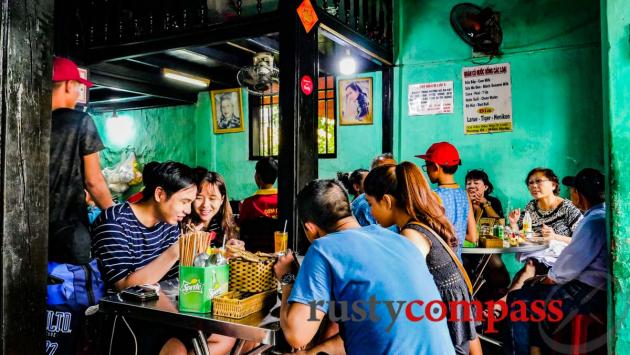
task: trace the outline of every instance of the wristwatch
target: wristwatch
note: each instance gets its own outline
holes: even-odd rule
[[[285,286],[291,284],[292,284],[295,282],[296,276],[295,274],[288,272],[281,277],[280,282],[281,286]]]
[[[483,206],[481,207],[486,208],[491,206],[491,203],[490,202],[486,202],[481,205]]]

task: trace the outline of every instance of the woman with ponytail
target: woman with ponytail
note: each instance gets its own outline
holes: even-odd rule
[[[425,257],[427,264],[446,307],[450,335],[457,354],[469,354],[472,346],[473,353],[477,353],[481,350],[477,337],[471,308],[460,305],[452,309],[449,305],[459,302],[470,304],[471,298],[466,275],[459,266],[454,251],[457,247],[458,240],[453,227],[448,220],[437,196],[430,188],[419,168],[410,162],[404,162],[398,165],[386,165],[375,168],[367,176],[364,182],[365,193],[373,214],[379,224],[386,228],[394,224],[398,226],[401,235],[415,244]]]

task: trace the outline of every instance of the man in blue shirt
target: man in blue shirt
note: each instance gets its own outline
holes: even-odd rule
[[[573,204],[585,212],[584,217],[575,228],[571,242],[561,253],[556,262],[546,275],[538,276],[526,281],[525,286],[520,290],[512,292],[508,295],[508,304],[512,305],[514,301],[525,301],[527,305],[536,300],[562,300],[562,309],[565,318],[574,310],[583,313],[605,310],[606,300],[606,285],[608,277],[608,264],[609,254],[607,246],[604,196],[605,188],[605,179],[603,174],[595,169],[587,168],[582,170],[577,175],[563,178],[562,183],[571,188],[571,199]],[[530,354],[530,346],[540,346],[538,333],[530,333],[530,324],[526,322],[511,322],[511,335],[514,354]]]
[[[442,302],[422,254],[411,242],[397,234],[376,225],[361,227],[351,213],[347,194],[340,183],[335,180],[315,180],[308,184],[297,196],[299,214],[307,237],[312,243],[300,268],[294,263],[292,255],[280,257],[273,269],[282,286],[282,301],[280,321],[284,336],[292,347],[301,348],[310,343],[315,336],[325,315],[340,325],[340,334],[330,341],[340,345],[342,340],[347,354],[454,354],[445,319],[429,320],[435,307],[426,306],[433,301]]]

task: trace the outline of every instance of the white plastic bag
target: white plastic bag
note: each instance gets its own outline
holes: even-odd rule
[[[120,163],[111,168],[106,168],[103,170],[103,174],[111,191],[115,193],[124,193],[129,187],[129,183],[136,179],[138,172],[135,168],[136,164],[136,159],[135,155],[132,151],[126,159],[122,159]]]

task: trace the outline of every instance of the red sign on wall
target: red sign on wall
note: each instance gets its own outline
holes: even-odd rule
[[[304,75],[301,79],[301,88],[302,92],[306,95],[310,95],[313,91],[313,86],[314,88],[313,82],[310,76],[306,75]]]
[[[297,12],[307,34],[314,27],[318,20],[318,18],[314,8],[310,1],[311,0],[304,0],[297,9]]]

